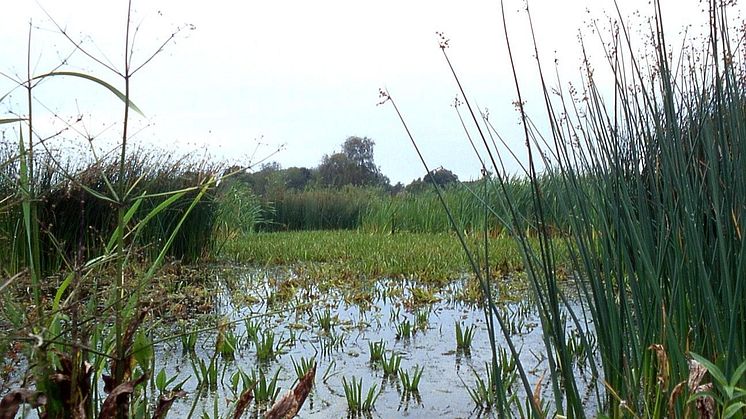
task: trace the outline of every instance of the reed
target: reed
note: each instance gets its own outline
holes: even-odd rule
[[[741,272],[746,251],[742,235],[746,206],[746,174],[744,170],[746,102],[741,46],[743,34],[730,32],[729,5],[709,1],[709,36],[700,44],[685,44],[680,57],[673,58],[664,35],[660,2],[654,1],[649,51],[636,51],[624,21],[614,24],[608,41],[607,62],[595,68],[588,59],[583,64],[582,85],[569,89],[551,85],[539,60],[539,44],[534,46],[548,132],[541,132],[524,107],[525,90],[520,72],[513,72],[528,161],[521,162],[528,187],[529,211],[512,195],[501,157],[490,141],[497,133],[490,121],[476,113],[447,54],[448,40],[442,37],[440,46],[470,115],[483,157],[494,177],[481,196],[500,195],[497,205],[475,194],[487,217],[509,216],[501,222],[520,248],[542,328],[548,370],[548,400],[532,390],[521,362],[515,364],[528,415],[544,417],[548,410],[559,417],[584,417],[598,414],[611,417],[681,417],[694,410],[696,386],[685,386],[695,365],[705,364],[719,377],[734,377],[734,385],[743,387],[742,365],[746,340],[746,316],[741,303],[746,296]],[[579,274],[576,291],[589,309],[589,316],[574,309],[559,276],[553,215],[564,212],[568,227],[561,240],[567,243],[573,270]],[[514,359],[519,359],[507,323],[492,298],[486,268],[476,263],[472,249],[462,240],[489,307],[486,313],[490,343],[495,348],[496,333],[502,333]],[[478,404],[495,405],[502,416],[509,411],[508,400],[490,399],[489,385],[482,381],[472,396]],[[737,410],[724,386],[714,385],[715,415],[730,414]],[[572,364],[578,350],[586,351],[590,382],[579,376]],[[513,64],[512,35],[503,19],[509,62]],[[388,92],[382,91],[383,101],[391,103],[406,128],[405,120]],[[599,85],[599,71],[609,69],[610,86]],[[581,387],[595,400],[596,412],[589,411]],[[565,325],[570,324],[579,333],[568,340]],[[497,378],[497,356],[493,348],[492,378]],[[449,221],[458,234],[462,228],[454,215]],[[449,204],[436,187],[442,206],[450,212]],[[552,199],[547,191],[556,188],[561,199]],[[536,231],[537,246],[531,245],[531,231]],[[589,348],[598,346],[598,357]]]
[[[0,124],[15,124],[19,127],[13,140],[3,140],[0,167],[0,270],[3,280],[0,344],[13,344],[29,369],[18,375],[34,379],[8,384],[27,387],[13,390],[43,396],[46,403],[31,403],[41,417],[125,417],[134,414],[150,416],[146,380],[154,373],[153,344],[144,325],[149,321],[149,308],[142,294],[168,256],[194,261],[208,245],[212,230],[211,190],[217,178],[212,166],[201,162],[167,159],[139,150],[131,144],[130,112],[143,113],[131,100],[131,78],[151,60],[133,64],[131,47],[133,33],[128,5],[123,66],[119,69],[99,60],[59,26],[58,31],[80,55],[88,58],[117,80],[113,86],[102,76],[66,70],[64,61],[56,69],[40,74],[32,74],[33,27],[29,25],[27,71],[23,79],[14,80],[25,99],[3,94],[0,102],[7,101],[13,114],[21,117],[0,118]],[[113,98],[122,102],[123,113],[116,129],[119,143],[112,153],[100,155],[89,137],[81,140],[90,146],[90,157],[68,163],[47,148],[50,136],[35,125],[36,103],[44,102],[44,95],[34,90],[41,81],[78,78],[113,93]],[[212,361],[209,367],[202,360],[198,372],[214,379]],[[110,396],[100,393],[98,380],[105,376],[104,390]],[[27,400],[15,398],[10,409]],[[163,393],[169,380],[159,379]],[[164,406],[157,406],[158,415],[165,414]],[[174,388],[173,397],[184,395]],[[21,102],[24,109],[14,109]]]

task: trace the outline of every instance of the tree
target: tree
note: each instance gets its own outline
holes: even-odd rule
[[[308,168],[302,167],[291,167],[285,170],[285,186],[289,189],[301,190],[305,189],[306,185],[312,180],[313,174]]]
[[[353,136],[346,139],[342,146],[342,152],[324,156],[318,168],[319,179],[321,184],[327,186],[341,186],[345,185],[366,186],[388,185],[388,180],[374,163],[373,150],[375,143],[372,139]]]
[[[458,176],[449,170],[442,167],[440,167],[431,171],[423,177],[423,182],[428,183],[435,182],[439,186],[445,186],[449,184],[458,182]]]
[[[458,176],[449,170],[442,167],[440,167],[431,171],[421,178],[416,179],[406,186],[405,191],[411,193],[419,193],[432,188],[432,183],[435,182],[439,187],[443,187],[453,183],[457,183],[459,181]]]

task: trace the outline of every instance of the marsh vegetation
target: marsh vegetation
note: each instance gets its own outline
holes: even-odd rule
[[[441,33],[439,44],[459,95],[455,108],[465,125],[464,149],[476,152],[484,177],[467,183],[421,159],[424,176],[408,185],[392,185],[373,162],[373,140],[352,136],[315,168],[236,166],[165,155],[131,144],[130,118],[147,106],[130,99],[131,79],[163,49],[137,60],[129,46],[133,36],[129,17],[125,37],[128,47],[121,70],[100,60],[59,28],[75,50],[102,67],[102,75],[76,72],[60,66],[35,75],[31,66],[1,102],[22,93],[25,105],[0,118],[3,134],[0,152],[0,343],[4,352],[0,373],[0,416],[83,417],[190,417],[304,417],[395,417],[400,415],[499,417],[743,417],[746,412],[746,297],[743,230],[746,217],[746,113],[743,30],[728,18],[729,4],[709,3],[709,35],[672,53],[664,37],[659,4],[655,1],[647,50],[638,51],[623,22],[610,24],[604,63],[583,62],[580,85],[552,82],[537,60],[545,123],[524,109],[525,86],[515,71],[516,102],[528,157],[517,174],[505,172],[507,154],[498,147],[498,127],[476,107],[449,59],[450,40]],[[116,146],[103,153],[93,138],[82,138],[89,155],[77,161],[47,145],[65,132],[45,133],[35,123],[38,84],[80,78],[106,91],[123,107]],[[398,119],[419,156],[420,146],[392,92],[381,90],[381,104]],[[604,70],[612,83],[597,85]],[[505,40],[510,52],[511,36],[506,26]]]

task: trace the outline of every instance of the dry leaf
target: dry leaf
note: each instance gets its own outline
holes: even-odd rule
[[[256,384],[255,382],[251,387],[245,390],[241,395],[236,403],[236,408],[234,414],[234,419],[239,419],[243,414],[246,409],[251,402],[253,398],[253,390]]]
[[[177,398],[184,397],[187,393],[181,389],[177,391],[172,391],[166,394],[161,395],[159,399],[158,404],[153,414],[152,419],[158,419],[165,418],[168,411],[173,403]]]
[[[316,370],[316,364],[304,375],[296,386],[293,391],[289,391],[268,410],[265,414],[265,419],[289,419],[294,417],[298,413],[311,390],[313,386]]]
[[[0,419],[14,419],[19,409],[20,404],[29,404],[34,408],[44,405],[47,401],[46,396],[38,392],[22,388],[12,390],[0,400]]]
[[[137,380],[125,382],[114,388],[105,400],[101,408],[98,418],[103,419],[116,418],[117,407],[126,400],[127,396],[134,392],[135,387],[147,379],[147,374],[142,374]]]

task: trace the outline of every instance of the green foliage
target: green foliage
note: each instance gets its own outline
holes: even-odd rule
[[[539,400],[520,361],[515,364],[530,415],[544,418],[548,404],[558,417],[584,417],[590,413],[613,417],[682,417],[689,408],[679,385],[692,379],[687,353],[691,350],[701,354],[700,363],[710,359],[709,370],[721,387],[715,394],[724,407],[722,415],[741,415],[742,364],[746,356],[746,293],[743,270],[746,247],[742,233],[746,211],[746,125],[746,102],[741,35],[734,36],[730,29],[735,24],[728,19],[730,3],[710,2],[708,36],[683,46],[680,58],[673,55],[663,33],[660,1],[655,2],[648,50],[639,52],[626,31],[627,22],[614,22],[611,39],[601,39],[611,45],[604,75],[586,59],[582,68],[583,83],[566,88],[552,86],[539,66],[545,121],[540,122],[524,108],[523,74],[513,67],[527,161],[521,162],[523,189],[513,190],[514,181],[503,174],[504,153],[488,146],[498,133],[489,120],[472,116],[474,125],[486,127],[474,136],[491,150],[480,158],[496,176],[474,190],[473,206],[482,210],[481,232],[490,233],[492,222],[502,226],[518,243],[543,333],[545,348],[549,400]],[[486,316],[494,356],[487,381],[479,379],[471,395],[477,405],[508,409],[502,388],[494,392],[497,360],[495,334],[501,331],[514,359],[518,358],[510,328],[495,303],[483,261],[475,257],[491,252],[487,244],[477,252],[459,235],[488,306]],[[564,276],[557,237],[565,240],[581,297],[588,310],[578,311],[560,284]],[[462,212],[464,205],[436,187],[437,200],[449,211],[449,223],[456,232],[470,231],[462,226],[480,220]],[[604,379],[588,383],[576,370],[572,359],[579,359],[578,351],[585,351],[590,375]],[[390,102],[406,127],[403,116],[387,91],[381,92],[385,101]],[[587,412],[588,394],[602,412]],[[579,333],[569,340],[566,334],[568,325]],[[441,47],[448,65],[452,69],[443,38]],[[506,41],[510,47],[513,35],[505,28]],[[387,208],[388,218],[399,212]],[[599,80],[610,80],[610,85],[599,85]],[[461,99],[472,109],[468,96]],[[543,133],[538,126],[551,127]]]
[[[239,262],[266,265],[283,265],[312,262],[324,262],[325,266],[307,266],[308,270],[320,270],[319,275],[334,278],[368,278],[413,276],[426,283],[442,284],[461,275],[467,265],[467,260],[457,238],[450,234],[420,234],[404,233],[392,235],[388,234],[341,231],[303,231],[305,232],[263,233],[252,235],[250,239],[227,243],[223,253]],[[524,270],[519,245],[510,239],[500,237],[490,241],[490,265],[494,267],[493,273],[502,274]],[[566,246],[561,240],[555,239],[558,263],[564,265],[565,272],[570,265]],[[478,237],[469,240],[470,246],[478,247],[480,241]],[[530,244],[535,247],[538,243],[531,239]]]
[[[392,351],[389,357],[386,357],[384,353],[381,359],[381,365],[383,372],[384,377],[396,377],[399,371],[400,365],[402,359],[401,356]]]
[[[266,196],[274,208],[274,215],[266,229],[291,230],[355,229],[360,225],[360,219],[366,210],[369,202],[376,199],[381,192],[374,189],[356,188],[347,186],[343,188],[319,188],[300,191],[284,191]]]
[[[402,387],[405,393],[419,393],[419,384],[422,375],[424,371],[424,367],[417,366],[416,364],[411,373],[411,374],[403,369],[399,369],[399,376]]]
[[[216,253],[220,251],[226,242],[245,238],[249,234],[255,231],[259,225],[266,222],[265,215],[266,211],[259,199],[252,191],[246,183],[233,179],[229,179],[220,186],[215,198],[216,210],[214,225],[213,239],[216,245]]]
[[[382,338],[380,341],[374,342],[369,342],[369,350],[370,354],[369,361],[372,364],[374,364],[382,361],[385,353],[386,345],[385,341]]]
[[[275,400],[280,391],[280,389],[277,384],[280,370],[278,369],[272,377],[268,380],[264,372],[261,369],[257,372],[252,372],[251,381],[255,383],[254,392],[254,397],[257,403],[258,404],[267,405]]]
[[[460,322],[456,322],[455,327],[456,345],[457,349],[468,353],[471,349],[472,342],[476,328],[475,325],[466,326],[463,329]]]
[[[359,414],[369,412],[373,409],[380,392],[376,392],[376,385],[371,386],[367,392],[364,400],[362,396],[362,379],[358,379],[353,376],[350,383],[347,381],[345,377],[343,377],[343,387],[349,411],[354,414]]]
[[[367,138],[353,137],[346,138],[342,146],[342,152],[329,155],[325,155],[317,170],[320,185],[332,187],[337,187],[349,185],[356,186],[382,186],[388,184],[388,179],[383,176],[379,169],[375,164],[373,154],[374,140]]]

